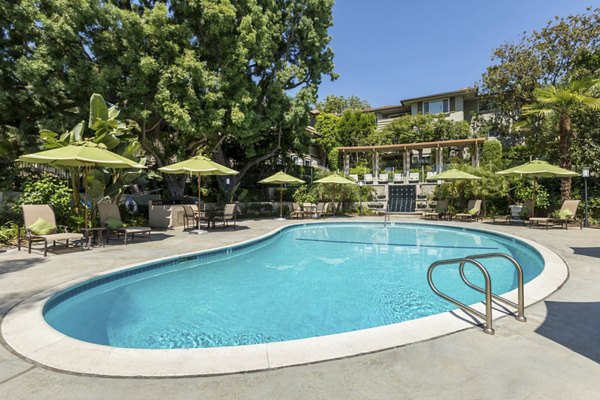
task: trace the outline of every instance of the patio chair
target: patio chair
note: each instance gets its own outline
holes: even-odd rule
[[[229,222],[233,220],[233,229],[236,230],[237,210],[237,204],[233,203],[225,205],[223,213],[220,215],[215,215],[214,218],[215,223],[218,221],[222,222],[224,228],[227,227]]]
[[[550,225],[559,224],[567,229],[569,223],[577,223],[577,210],[580,200],[565,200],[562,205],[557,217],[535,217],[529,219],[529,228],[535,223],[537,225],[544,224],[547,230]],[[579,220],[580,229],[584,228],[583,227],[583,222],[580,217]]]
[[[373,183],[373,175],[371,174],[366,174],[365,173],[364,178],[365,183]]]
[[[60,226],[64,232],[58,232],[59,224],[57,226],[54,211],[50,205],[22,205],[25,230],[25,238],[28,242],[28,253],[31,253],[32,242],[37,241],[44,241],[44,257],[47,257],[47,250],[48,244],[51,240],[54,248],[57,242],[64,242],[67,248],[70,241],[75,241],[79,240],[81,244],[81,248],[83,251],[84,235],[81,233],[69,233],[65,227]],[[19,226],[17,242],[19,252],[21,249],[21,243],[22,239],[21,230]]]
[[[202,221],[205,217],[205,212],[198,212],[197,207],[190,205],[182,205],[184,212],[184,230],[192,227],[196,228],[200,228]],[[189,225],[191,221],[194,225]]]
[[[297,218],[299,219],[303,217],[303,214],[301,206],[297,203],[295,202],[291,204],[290,218]]]
[[[98,203],[98,209],[101,225],[107,229],[107,244],[111,233],[117,233],[117,240],[119,240],[122,233],[124,237],[124,243],[127,244],[128,240],[128,236],[131,236],[131,240],[135,238],[135,234],[146,234],[149,241],[151,231],[151,227],[125,227],[121,218],[119,209],[116,203]]]
[[[303,203],[302,206],[303,214],[303,218],[305,218],[309,217],[313,215],[316,208],[316,205],[315,205],[311,203]]]
[[[333,203],[329,202],[327,202],[326,204],[325,202],[324,215],[325,216],[332,216],[333,214]]]
[[[320,202],[319,204],[318,202],[316,209],[314,213],[314,218],[319,218],[325,215],[326,211],[326,205],[327,203]]]
[[[455,214],[455,218],[463,220],[473,220],[478,221],[481,212],[481,208],[482,200],[469,200],[467,210],[469,210],[465,213],[459,213]]]
[[[378,178],[378,183],[388,183],[389,179],[389,175],[386,173],[382,174],[380,174]]]
[[[399,182],[403,182],[403,174],[401,173],[395,173],[393,178],[393,182],[395,183]]]
[[[434,212],[426,212],[423,214],[423,218],[428,219],[435,219],[433,218],[440,219],[447,215],[449,203],[447,199],[442,199],[444,200],[438,200],[437,203],[436,208]]]

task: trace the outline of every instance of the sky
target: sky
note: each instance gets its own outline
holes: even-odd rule
[[[494,49],[505,42],[516,42],[524,31],[530,32],[544,27],[554,17],[585,13],[587,6],[600,7],[600,0],[458,0],[451,1],[431,0],[427,1],[385,0],[336,0],[333,10],[334,26],[329,30],[332,37],[331,46],[335,54],[335,72],[341,76],[333,82],[326,76],[319,89],[319,102],[330,94],[348,96],[354,95],[366,100],[374,107],[398,104],[404,99],[464,88],[474,85],[492,62],[491,57]]]

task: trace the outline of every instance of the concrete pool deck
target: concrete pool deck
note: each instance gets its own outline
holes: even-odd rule
[[[104,378],[58,372],[30,362],[12,353],[5,347],[0,348],[0,398],[303,398],[554,398],[600,398],[596,375],[600,375],[600,269],[600,231],[587,229],[545,230],[480,223],[469,223],[463,225],[510,233],[539,243],[557,252],[569,265],[571,277],[561,289],[544,301],[527,308],[528,323],[522,324],[509,317],[496,320],[496,336],[485,335],[477,327],[443,337],[398,348],[360,356],[308,365],[252,373],[222,376],[167,379]],[[262,235],[282,224],[278,220],[241,221],[242,229],[213,232],[200,236],[174,231],[156,232],[151,242],[135,241],[126,246],[118,244],[83,252],[61,250],[45,259],[40,255],[15,252],[0,254],[0,294],[2,315],[19,302],[46,289],[92,274],[107,271],[131,263],[235,243]]]

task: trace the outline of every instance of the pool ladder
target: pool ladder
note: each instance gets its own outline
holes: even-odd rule
[[[428,283],[434,293],[446,300],[457,306],[467,313],[474,315],[485,321],[483,331],[488,334],[494,334],[494,330],[492,324],[492,299],[503,303],[515,308],[517,310],[515,317],[518,321],[525,322],[526,318],[524,312],[524,295],[523,270],[520,264],[512,257],[502,253],[487,253],[483,254],[473,255],[462,258],[440,260],[432,263],[428,269],[427,275]],[[461,278],[466,285],[471,288],[485,294],[485,314],[441,292],[435,285],[433,281],[433,271],[440,265],[458,264]],[[509,260],[513,265],[517,271],[518,285],[518,305],[505,298],[492,293],[492,282],[488,271],[484,265],[478,260],[490,258],[503,258]],[[466,264],[471,264],[478,268],[482,274],[485,282],[484,288],[475,285],[469,281],[464,272],[464,268]]]

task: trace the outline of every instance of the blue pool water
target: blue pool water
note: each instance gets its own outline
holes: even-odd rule
[[[455,307],[433,294],[427,283],[426,273],[430,264],[437,260],[491,252],[501,252],[512,255],[523,265],[526,283],[543,270],[543,261],[537,252],[525,244],[510,238],[468,229],[414,224],[398,224],[392,226],[374,223],[325,223],[290,227],[268,238],[248,245],[156,263],[99,278],[54,295],[45,306],[44,315],[48,323],[61,332],[84,341],[117,347],[138,348],[194,348],[254,344],[319,336],[379,326],[418,318],[451,310]],[[460,279],[456,267],[439,267],[433,277],[439,288],[468,304],[483,300],[483,295],[466,287]],[[504,260],[484,260],[493,281],[493,292],[500,294],[516,288],[516,275],[510,263]],[[481,285],[480,273],[472,267],[467,267],[467,276]]]

